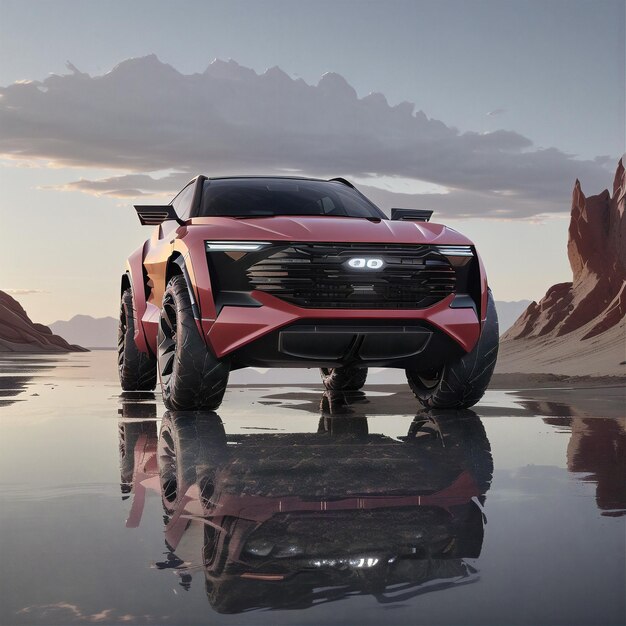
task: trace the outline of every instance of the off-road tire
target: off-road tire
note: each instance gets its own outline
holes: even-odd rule
[[[368,369],[355,367],[340,367],[336,368],[320,368],[320,372],[323,383],[326,389],[336,391],[355,391],[361,389],[365,383],[367,377]]]
[[[213,410],[221,404],[227,385],[229,373],[229,362],[217,359],[201,337],[193,314],[191,301],[184,276],[178,274],[170,280],[165,290],[159,323],[158,336],[158,364],[164,405],[171,410]]]
[[[496,363],[498,350],[499,334],[497,314],[493,297],[489,290],[486,319],[476,346],[469,352],[446,363],[438,372],[430,373],[407,369],[406,373],[409,386],[416,397],[426,408],[461,409],[470,407],[477,403],[483,396],[491,379]]]
[[[129,288],[124,291],[121,298],[118,332],[118,369],[121,386],[124,391],[145,391],[154,390],[156,383],[156,358],[147,353],[140,351],[135,342],[134,338],[136,326],[132,290]]]

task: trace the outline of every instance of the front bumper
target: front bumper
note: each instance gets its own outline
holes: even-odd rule
[[[331,367],[350,364],[363,366],[408,367],[415,359],[431,362],[437,354],[445,356],[452,352],[469,352],[477,342],[480,331],[480,322],[474,308],[453,308],[454,294],[430,307],[415,310],[323,309],[302,308],[260,291],[253,291],[251,295],[261,306],[224,306],[215,320],[202,326],[208,342],[218,358],[232,357],[234,367],[259,366],[274,366]]]

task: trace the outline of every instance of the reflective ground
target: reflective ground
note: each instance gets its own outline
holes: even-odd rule
[[[231,387],[218,414],[168,413],[154,394],[119,394],[112,351],[57,357],[24,356],[0,359],[0,551],[1,557],[0,624],[356,624],[623,624],[626,620],[626,425],[623,388],[490,391],[474,411],[420,413],[405,387],[367,383],[364,393],[324,395],[320,385]]]

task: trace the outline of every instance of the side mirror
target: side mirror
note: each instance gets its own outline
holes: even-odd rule
[[[181,225],[185,225],[185,222],[178,217],[173,206],[171,205],[135,205],[134,207],[137,212],[141,225],[149,225],[153,226],[162,224],[164,221],[173,220],[177,221]]]
[[[432,210],[414,209],[391,208],[391,220],[398,221],[417,221],[428,222],[433,214]]]

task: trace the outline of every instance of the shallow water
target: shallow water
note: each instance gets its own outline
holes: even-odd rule
[[[320,384],[232,386],[218,414],[168,414],[155,394],[120,394],[112,351],[56,357],[20,356],[0,360],[1,477],[0,482],[1,624],[332,624],[623,624],[625,620],[626,423],[623,388],[490,391],[474,411],[422,414],[404,386],[366,384],[365,393],[323,395]]]

